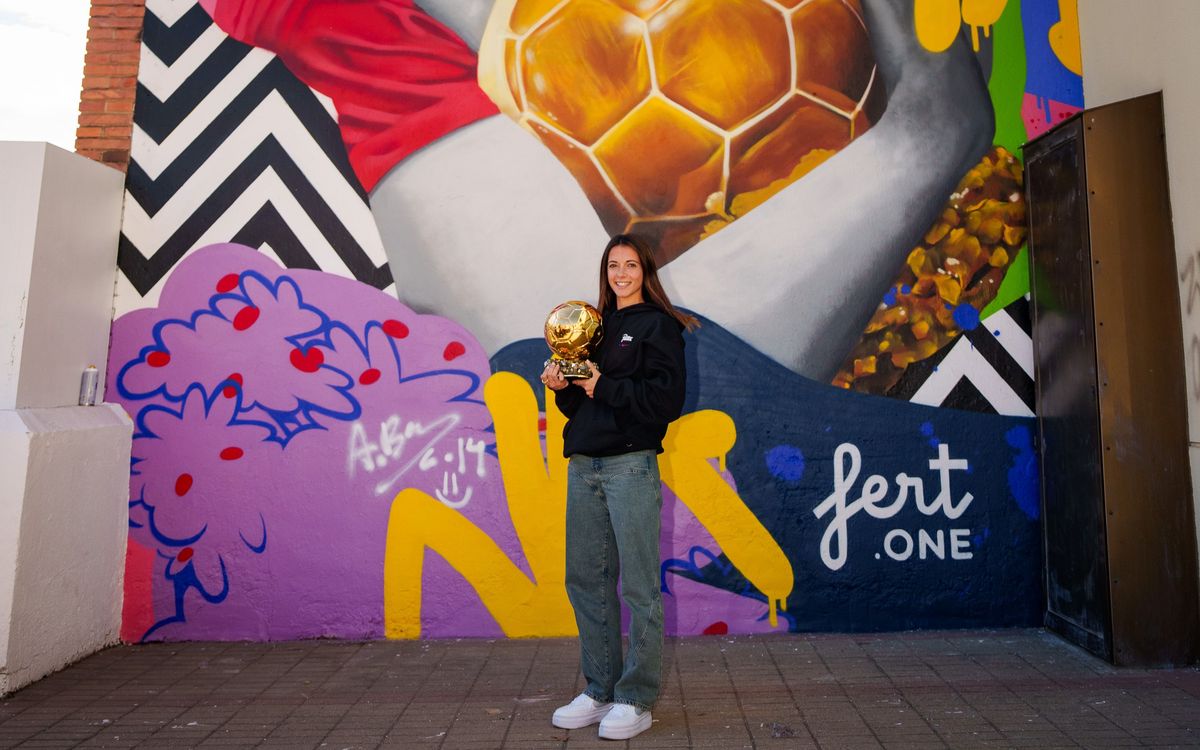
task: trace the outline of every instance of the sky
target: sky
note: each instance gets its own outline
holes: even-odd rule
[[[0,141],[46,141],[70,151],[74,150],[90,0],[0,0]]]

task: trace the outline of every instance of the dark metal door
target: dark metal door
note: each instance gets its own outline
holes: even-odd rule
[[[1082,121],[1078,118],[1026,146],[1026,179],[1030,220],[1029,244],[1033,301],[1033,330],[1041,469],[1046,578],[1046,626],[1108,660],[1112,647],[1096,360],[1096,344],[1086,194]]]

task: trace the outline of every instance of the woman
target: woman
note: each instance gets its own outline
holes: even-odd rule
[[[555,392],[555,403],[568,419],[564,432],[564,455],[569,458],[566,537],[566,589],[578,622],[582,669],[588,687],[573,701],[554,712],[552,723],[561,728],[580,728],[600,721],[600,738],[628,739],[651,727],[651,709],[659,694],[664,616],[659,585],[659,535],[662,498],[657,459],[669,423],[681,414],[685,392],[684,328],[696,327],[696,319],[675,309],[661,286],[651,248],[638,236],[617,235],[608,242],[601,261],[599,304],[605,332],[590,378],[568,382],[553,361],[545,369],[540,379]],[[631,614],[628,655],[622,658],[621,611],[617,596],[618,574],[621,581],[621,594]]]

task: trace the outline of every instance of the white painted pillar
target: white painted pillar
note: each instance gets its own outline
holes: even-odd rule
[[[128,505],[128,477],[132,424],[119,405],[77,406],[81,374],[87,365],[97,366],[103,384],[112,314],[123,182],[120,172],[47,144],[0,142],[0,227],[4,228],[3,270],[0,274],[0,695],[4,695],[118,640]]]

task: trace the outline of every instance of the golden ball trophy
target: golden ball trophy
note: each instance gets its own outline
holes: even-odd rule
[[[603,336],[603,330],[601,316],[594,306],[582,301],[572,300],[556,306],[547,317],[544,329],[545,340],[552,352],[552,357],[544,363],[544,367],[554,360],[559,363],[560,370],[565,378],[589,378],[593,374],[586,362],[595,352]]]

